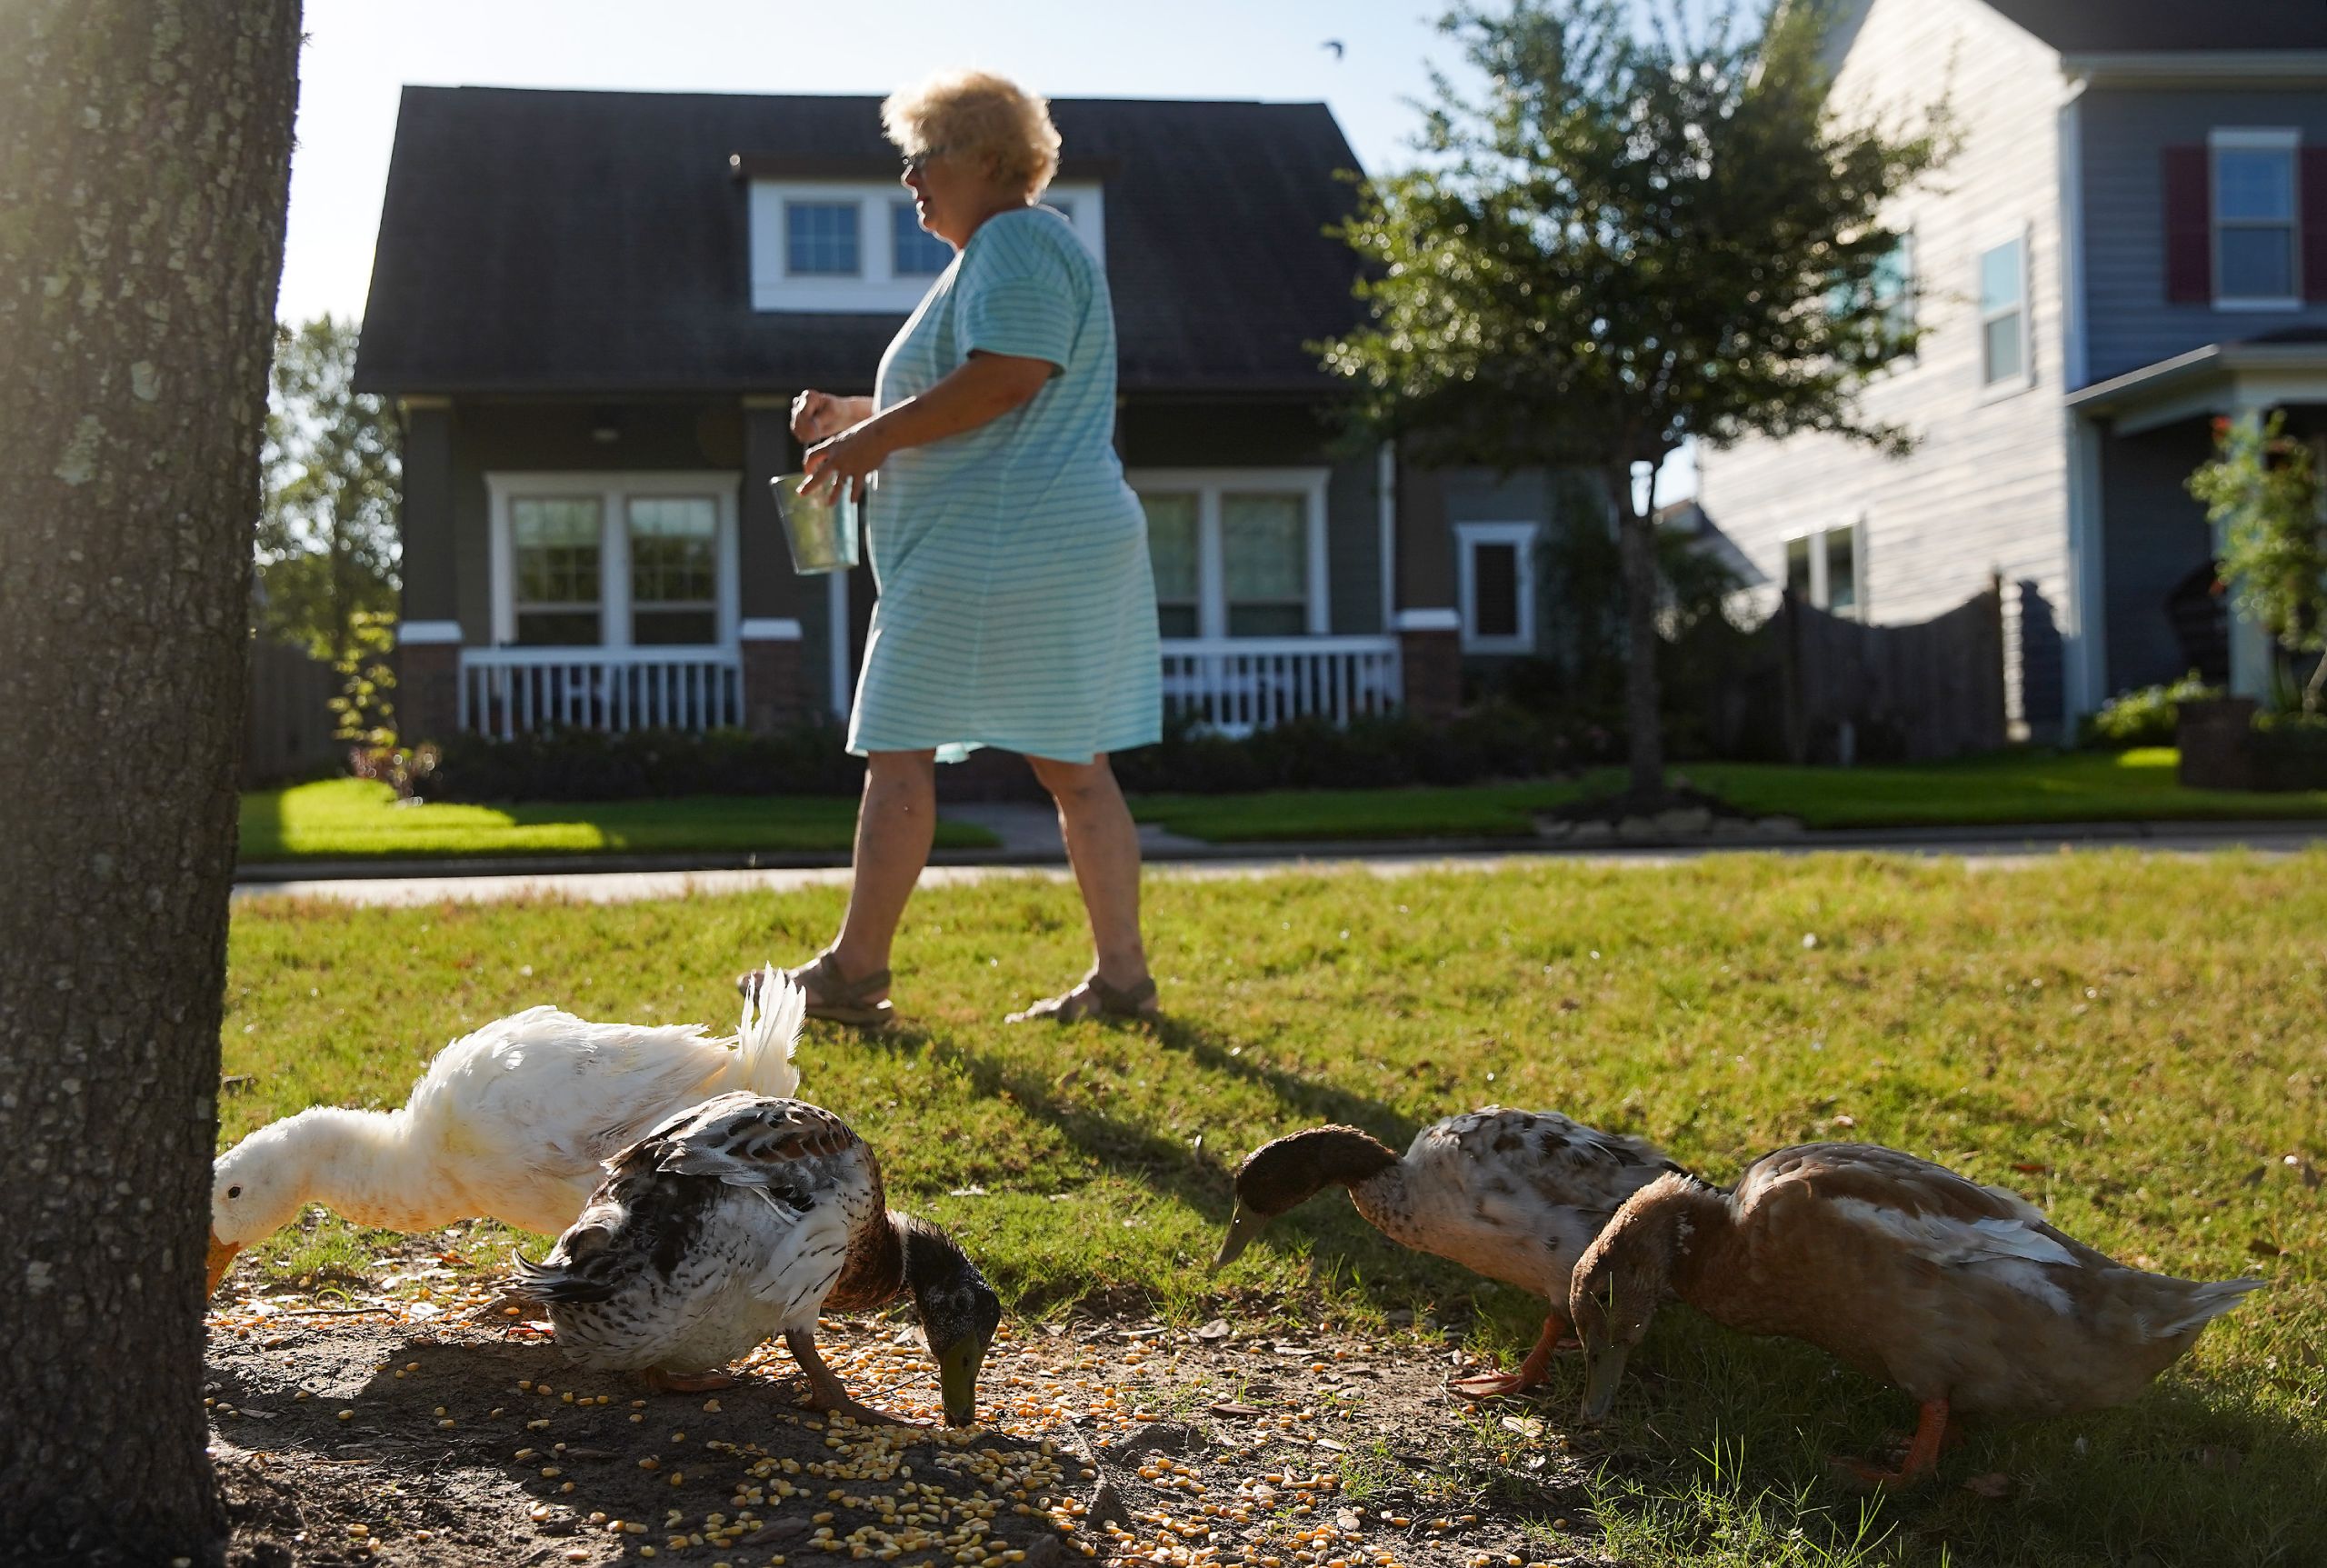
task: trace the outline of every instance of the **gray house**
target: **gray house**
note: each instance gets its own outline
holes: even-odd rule
[[[2182,482],[2209,453],[2212,418],[2282,407],[2298,433],[2327,433],[2327,4],[2272,0],[2219,9],[2165,0],[1858,0],[1843,7],[1830,45],[1840,105],[1895,111],[1948,99],[1964,143],[1936,187],[1901,199],[1893,217],[1910,235],[1897,272],[1926,335],[1918,357],[1869,389],[1868,412],[1917,431],[1921,448],[1897,463],[1816,436],[1746,443],[1701,459],[1703,506],[1765,577],[1836,612],[1893,624],[1935,615],[2001,576],[2005,591],[2008,703],[2018,732],[2048,739],[2114,693],[2202,669],[2252,693],[2267,680],[2267,644],[2252,628],[2231,624],[2212,573],[2213,540]]]
[[[868,393],[882,349],[950,254],[917,229],[873,98],[407,88],[403,99],[357,370],[358,387],[398,398],[406,424],[401,715],[414,736],[565,726],[767,727],[847,708],[873,592],[870,574],[795,575],[765,485],[798,463],[786,408],[795,388]],[[1118,319],[1122,400],[1117,444],[1151,521],[1167,705],[1234,732],[1299,715],[1452,707],[1464,644],[1491,649],[1524,629],[1530,497],[1467,476],[1402,472],[1390,449],[1354,451],[1338,437],[1334,388],[1306,345],[1353,324],[1353,253],[1324,233],[1354,202],[1353,155],[1322,105],[1064,100],[1053,104],[1066,157],[1048,196],[1106,266]]]

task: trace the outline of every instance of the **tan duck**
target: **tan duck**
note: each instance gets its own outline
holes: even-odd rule
[[[2120,1263],[2056,1230],[2026,1201],[1898,1150],[1833,1143],[1786,1148],[1753,1162],[1730,1193],[1681,1174],[1664,1175],[1631,1196],[1584,1256],[1574,1273],[1570,1304],[1589,1363],[1583,1413],[1598,1420],[1611,1409],[1626,1358],[1668,1293],[1741,1333],[1793,1336],[1822,1347],[1857,1370],[1901,1387],[1922,1403],[1919,1427],[1897,1472],[1845,1461],[1865,1481],[1908,1482],[1932,1471],[1952,1412],[2039,1416],[2095,1410],[2128,1402],[2193,1343],[2203,1326],[2263,1282],[2252,1277],[2206,1283],[2146,1273]]]
[[[1275,1139],[1248,1154],[1233,1179],[1237,1205],[1213,1269],[1232,1262],[1271,1220],[1333,1184],[1346,1187],[1358,1212],[1390,1238],[1544,1297],[1549,1305],[1539,1340],[1518,1371],[1456,1380],[1452,1387],[1473,1399],[1518,1393],[1542,1382],[1565,1324],[1571,1270],[1605,1222],[1633,1192],[1675,1165],[1641,1139],[1593,1129],[1558,1114],[1490,1107],[1446,1118],[1418,1132],[1403,1158],[1383,1143],[1353,1126],[1323,1125]]]

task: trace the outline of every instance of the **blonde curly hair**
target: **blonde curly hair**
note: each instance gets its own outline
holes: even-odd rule
[[[936,152],[991,158],[1003,182],[1021,185],[1029,200],[1039,196],[1056,174],[1061,138],[1051,119],[1046,100],[1030,95],[1003,76],[974,69],[954,69],[939,73],[887,98],[881,108],[884,134],[906,155]]]

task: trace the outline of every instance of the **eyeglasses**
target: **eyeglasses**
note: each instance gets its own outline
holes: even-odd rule
[[[929,162],[944,155],[947,149],[942,146],[934,146],[905,155],[903,161],[904,170],[907,174],[919,175]]]

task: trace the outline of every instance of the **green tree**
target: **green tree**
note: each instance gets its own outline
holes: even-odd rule
[[[11,826],[0,849],[0,1249],[8,1277],[0,1368],[0,1560],[55,1564],[219,1563],[222,1533],[202,1402],[205,1260],[245,676],[252,522],[261,507],[258,462],[285,225],[302,16],[297,0],[189,5],[148,0],[6,0],[0,4],[0,791]]]
[[[398,590],[400,434],[387,400],[351,389],[359,330],[355,323],[327,316],[277,330],[264,454],[265,501],[255,544],[257,577],[252,616],[259,634],[303,646],[317,659],[340,663],[356,653],[358,616],[394,616]]]
[[[2206,504],[2208,520],[2222,527],[2219,570],[2232,587],[2239,612],[2268,631],[2285,652],[2321,654],[2302,691],[2301,706],[2306,714],[2319,713],[2327,685],[2327,525],[2322,525],[2321,486],[2312,446],[2285,434],[2283,412],[2273,412],[2266,422],[2252,415],[2214,421],[2215,455],[2194,471],[2187,484],[2192,495]]]
[[[1343,234],[1367,265],[1359,290],[1371,321],[1323,347],[1326,366],[1354,383],[1361,421],[1397,437],[1419,462],[1583,469],[1597,478],[1621,526],[1631,792],[1645,801],[1663,793],[1655,656],[1658,597],[1652,520],[1633,483],[1692,437],[1714,446],[1746,436],[1823,432],[1903,453],[1908,434],[1863,418],[1854,394],[1871,375],[1913,351],[1917,336],[1899,259],[1903,235],[1883,220],[1886,203],[1937,166],[1944,153],[1943,109],[1930,110],[1920,131],[1840,119],[1818,50],[1828,11],[1814,0],[1773,5],[1756,25],[1743,21],[1737,0],[1718,0],[1695,22],[1677,5],[1639,30],[1629,0],[1516,0],[1507,12],[1459,7],[1440,23],[1484,85],[1469,97],[1441,72],[1419,144],[1423,167],[1373,183]]]

